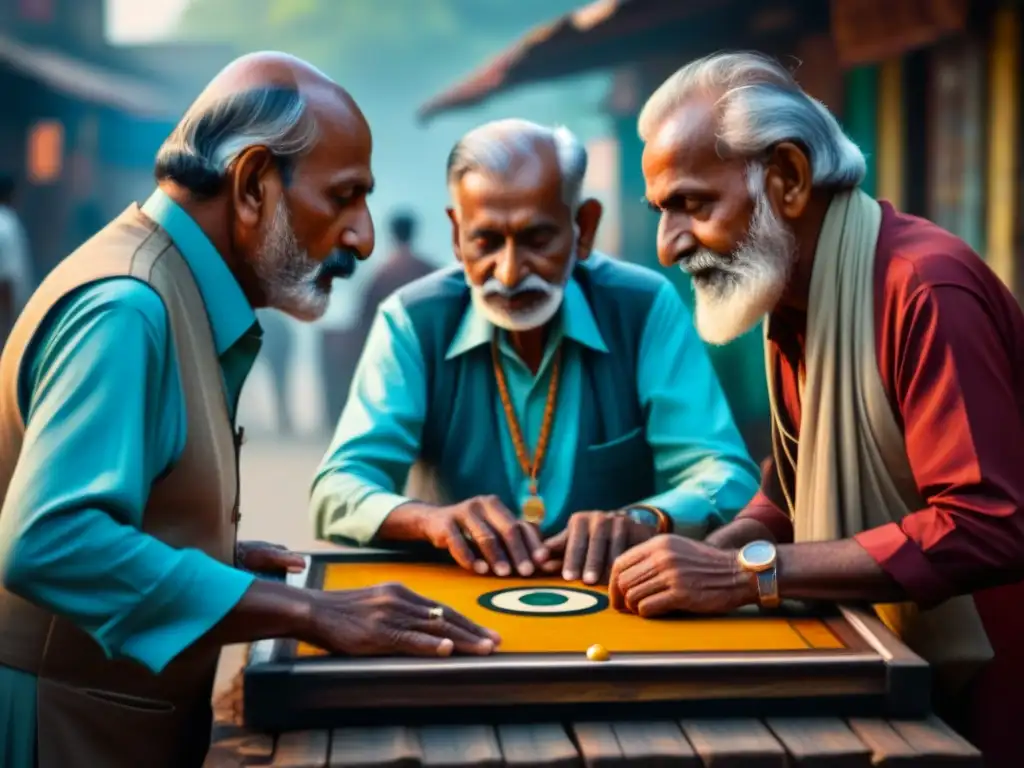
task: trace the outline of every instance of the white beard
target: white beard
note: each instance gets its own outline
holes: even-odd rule
[[[696,301],[695,322],[699,334],[707,343],[723,345],[734,340],[751,329],[775,308],[787,287],[796,258],[795,240],[792,234],[776,216],[765,193],[761,190],[755,196],[755,206],[747,237],[729,258],[703,248],[685,261],[681,268],[692,275]]]
[[[561,284],[554,285],[532,273],[512,289],[507,288],[495,278],[490,278],[481,287],[471,283],[467,273],[466,281],[469,286],[474,307],[492,324],[507,331],[518,332],[526,331],[541,327],[550,321],[560,309],[564,296],[565,285],[571,277],[576,258],[574,245],[571,257],[565,271],[565,276]],[[510,312],[491,303],[489,297],[497,295],[507,299],[527,291],[541,292],[545,296],[534,305],[525,310],[517,312]]]
[[[313,259],[299,245],[293,229],[285,202],[282,198],[277,206],[253,268],[263,288],[268,305],[303,321],[315,321],[324,315],[328,307],[330,298],[330,286],[325,288],[318,282],[324,266]]]

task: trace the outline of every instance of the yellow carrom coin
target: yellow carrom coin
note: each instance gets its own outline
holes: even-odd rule
[[[477,623],[498,632],[502,639],[498,653],[585,653],[590,646],[598,642],[613,656],[617,653],[775,651],[844,648],[842,641],[820,620],[764,617],[690,617],[650,620],[611,609],[606,589],[567,583],[561,579],[481,577],[446,564],[420,563],[333,563],[326,566],[323,583],[324,590],[350,589],[397,581],[432,601],[451,607]],[[300,643],[298,655],[316,655],[322,652],[311,646]]]
[[[398,582],[434,603],[447,606],[500,633],[503,642],[496,653],[485,656],[459,654],[443,657],[333,655],[286,637],[259,641],[251,646],[244,679],[246,723],[259,730],[331,729],[374,724],[449,722],[499,723],[528,718],[533,722],[639,717],[645,711],[653,718],[754,717],[804,716],[924,718],[930,711],[930,666],[908,648],[868,608],[789,604],[765,613],[752,606],[727,616],[678,616],[648,620],[612,609],[606,589],[557,579],[482,577],[418,553],[356,550],[309,554],[305,571],[286,576],[292,586],[335,591]]]

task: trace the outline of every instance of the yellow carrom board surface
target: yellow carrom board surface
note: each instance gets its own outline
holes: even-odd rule
[[[500,653],[583,653],[593,644],[602,644],[610,653],[711,653],[789,651],[836,651],[847,647],[821,619],[750,616],[736,617],[687,617],[651,620],[623,613],[608,606],[606,589],[555,579],[522,579],[479,576],[445,564],[356,562],[326,564],[322,587],[326,591],[367,587],[396,581],[431,600],[453,608],[474,621],[501,634]],[[322,655],[322,650],[300,643],[295,651],[300,657]]]

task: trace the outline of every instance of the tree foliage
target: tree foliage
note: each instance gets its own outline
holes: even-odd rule
[[[535,26],[580,5],[579,0],[194,0],[183,16],[179,34],[187,39],[229,42],[241,50],[280,49],[299,55],[339,77],[366,79],[399,72],[422,82],[460,77]]]

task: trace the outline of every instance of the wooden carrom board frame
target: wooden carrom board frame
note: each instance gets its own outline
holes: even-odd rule
[[[931,707],[931,673],[928,664],[899,641],[869,609],[843,606],[809,612],[805,606],[783,606],[783,616],[820,618],[847,647],[837,650],[652,653],[616,653],[610,661],[595,663],[578,653],[500,653],[489,657],[409,658],[298,656],[296,640],[276,639],[254,643],[245,669],[244,706],[246,725],[263,731],[281,731],[369,724],[535,721],[539,718],[610,719],[689,717],[842,716],[913,718],[926,717]],[[424,563],[423,555],[377,550],[307,554],[305,571],[287,576],[291,585],[320,589],[329,563]]]

